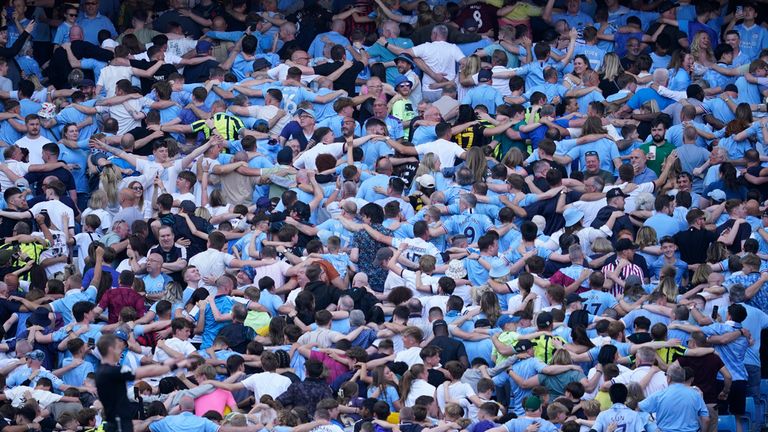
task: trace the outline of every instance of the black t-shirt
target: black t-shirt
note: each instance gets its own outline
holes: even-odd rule
[[[337,288],[320,281],[314,281],[316,282],[311,282],[306,285],[305,289],[313,294],[315,299],[315,310],[321,310],[326,309],[330,304],[334,304],[338,302],[341,293]]]
[[[170,75],[179,71],[171,64],[163,64],[154,74],[152,78],[140,78],[142,92],[146,94],[150,92],[152,88],[152,85],[158,81],[167,80]],[[134,60],[130,60],[131,66],[140,69],[147,70],[155,65],[156,61]]]
[[[434,369],[428,369],[428,374],[427,381],[431,386],[437,387],[444,383],[447,379],[443,373],[438,370]]]
[[[176,261],[181,258],[185,260],[188,260],[186,248],[179,247],[174,245],[169,251],[165,251],[159,246],[154,247],[150,251],[150,253],[157,253],[163,256],[164,263],[172,263]],[[180,271],[176,271],[178,272],[169,273],[169,276],[173,278],[176,282],[184,282]]]
[[[23,222],[27,223],[32,228],[33,219],[29,218],[20,220],[9,218],[2,217],[4,218],[0,218],[0,237],[8,237],[13,236],[13,229],[15,225],[19,222]],[[3,210],[9,212],[13,212],[16,210],[8,209]],[[24,213],[29,214],[29,210],[26,210],[21,212]]]
[[[135,141],[142,140],[154,132],[142,126],[139,126],[127,132],[133,136]],[[144,156],[148,156],[152,155],[153,146],[153,142],[150,142],[140,147],[134,147],[132,153],[136,155]]]
[[[750,238],[752,232],[751,227],[748,223],[742,223],[739,227],[738,232],[733,242],[730,246],[726,246],[729,251],[733,254],[737,254],[741,252],[742,242]],[[730,219],[724,223],[716,228],[716,233],[718,237],[723,234],[725,230],[733,227],[735,223],[735,219]]]
[[[135,380],[135,375],[128,369],[123,370],[119,367],[105,364],[101,364],[96,370],[95,382],[99,399],[101,400],[103,407],[104,419],[108,422],[115,423],[119,417],[121,425],[131,424],[133,414],[130,402],[127,396],[126,387],[126,383]],[[132,431],[132,424],[129,430]]]
[[[429,345],[436,346],[441,349],[440,356],[441,363],[444,365],[450,361],[458,361],[462,357],[468,357],[463,343],[447,336],[435,336]]]
[[[749,182],[743,177],[741,177],[743,184],[749,189],[753,189],[758,190],[761,196],[761,200],[765,200],[768,196],[768,183],[757,185],[753,184]],[[756,177],[760,177],[760,172],[764,169],[760,166],[756,166],[747,168],[747,173],[752,175]]]
[[[209,78],[211,69],[218,66],[220,64],[213,60],[208,60],[204,62],[196,65],[189,65],[184,67],[184,71],[183,75],[186,83],[203,83]]]
[[[0,299],[0,322],[6,322],[10,318],[13,313],[19,312],[20,304],[19,302],[13,301],[6,299]]]
[[[348,94],[351,97],[357,94],[355,90],[355,82],[358,75],[366,65],[358,61],[354,61],[353,65],[348,69],[342,73],[340,77],[334,81],[334,90],[345,90]],[[321,75],[326,76],[331,74],[343,66],[343,62],[331,62],[315,66],[314,69],[315,73]]]
[[[544,234],[549,235],[557,231],[565,226],[565,220],[562,215],[556,212],[559,195],[552,198],[538,201],[525,207],[526,211],[530,219],[536,215],[540,215],[544,217],[546,221],[546,225],[544,230]],[[582,194],[576,191],[571,191],[566,193],[566,204],[570,204],[579,200]]]
[[[678,232],[674,237],[678,246],[682,260],[689,264],[701,264],[706,262],[706,253],[711,243],[717,240],[718,235],[711,231],[704,229],[698,229],[690,227],[685,231]]]
[[[618,210],[617,208],[610,206],[606,206],[599,210],[597,215],[593,221],[590,227],[598,229],[604,225],[608,220],[613,212]],[[628,215],[624,215],[616,219],[613,229],[613,235],[614,241],[620,230],[627,229],[634,233],[635,231],[634,227]]]
[[[193,235],[189,228],[185,219],[181,216],[173,214],[174,222],[172,226],[177,240],[182,237],[190,240],[190,244],[187,250],[188,256],[191,257],[207,249],[207,242],[199,237]],[[212,231],[212,225],[205,220],[195,215],[189,215],[192,222],[198,231],[209,233]]]
[[[42,184],[44,179],[49,176],[54,176],[64,183],[66,191],[76,190],[76,185],[73,177],[70,171],[64,168],[58,168],[51,171],[41,172],[28,172],[24,177],[30,185],[35,185],[34,190],[35,195],[44,195]]]

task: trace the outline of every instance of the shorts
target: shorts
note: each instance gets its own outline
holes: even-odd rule
[[[746,410],[747,384],[747,380],[738,380],[732,382],[729,394],[727,400],[718,402],[718,408],[720,415],[744,415]],[[722,381],[718,381],[718,385],[721,390],[724,384]]]

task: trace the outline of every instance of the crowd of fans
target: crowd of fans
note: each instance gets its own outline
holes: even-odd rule
[[[743,432],[748,396],[759,403],[768,313],[768,27],[755,3],[703,0],[460,0],[124,0],[4,0],[0,33],[0,206],[0,431],[441,432],[715,432],[719,416],[734,416],[737,432]]]

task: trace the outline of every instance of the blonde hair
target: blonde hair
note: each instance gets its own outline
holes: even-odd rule
[[[501,163],[509,169],[513,169],[521,166],[524,160],[523,154],[521,150],[517,148],[513,147],[505,154],[501,161]]]
[[[563,349],[557,349],[554,353],[552,359],[552,365],[569,365],[573,364],[572,358],[567,350]]]
[[[481,60],[479,56],[472,54],[474,55],[469,56],[461,67],[460,72],[461,76],[466,77],[470,77],[475,74],[478,73],[481,68]]]
[[[437,163],[439,163],[438,157],[433,153],[426,153],[422,158],[414,176],[414,178],[425,174],[431,174],[437,171]]]
[[[609,81],[613,81],[620,75],[624,73],[624,69],[621,65],[620,60],[617,54],[612,52],[606,54],[603,59],[603,62],[601,66],[598,71],[600,75],[602,75],[605,80]]]
[[[600,254],[610,253],[614,251],[614,248],[609,239],[603,238],[596,238],[592,245],[592,252]]]
[[[96,189],[98,190],[93,191],[88,202],[88,207],[91,209],[104,209],[107,204],[107,195],[105,191],[100,189]]]
[[[704,36],[708,37],[707,33],[703,31],[699,31],[694,37],[690,45],[690,53],[695,61],[699,62],[701,54],[705,55],[707,60],[714,63],[715,59],[714,53],[712,49],[712,42],[710,39],[710,45],[707,49],[701,46],[701,41]]]
[[[660,280],[657,290],[663,294],[667,299],[668,302],[675,302],[679,292],[677,284],[675,280],[676,270],[674,266],[664,266],[661,271]]]
[[[657,233],[654,228],[647,226],[643,226],[638,230],[636,238],[636,243],[639,248],[642,248],[650,246],[654,246],[658,245]]]
[[[209,210],[207,208],[203,207],[199,207],[194,211],[194,215],[206,220],[207,221],[211,219],[211,215]]]
[[[106,194],[109,207],[116,207],[118,204],[118,184],[122,179],[122,175],[119,169],[113,165],[105,165],[100,176],[100,184],[101,188]]]

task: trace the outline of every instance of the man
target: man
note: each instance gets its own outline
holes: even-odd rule
[[[449,361],[457,361],[462,364],[465,368],[469,367],[469,363],[465,347],[463,343],[451,337],[449,333],[448,325],[445,320],[439,319],[432,322],[432,330],[434,337],[428,346],[434,346],[440,348],[440,363],[444,365]]]
[[[45,196],[45,201],[39,202],[29,209],[21,212],[15,211],[11,212],[5,211],[0,211],[0,217],[18,220],[32,219],[43,213],[47,213],[51,223],[50,226],[61,231],[69,230],[71,236],[74,236],[74,227],[75,221],[73,208],[62,202],[61,200],[65,192],[65,188],[62,182],[53,177],[46,179]]]
[[[253,393],[256,400],[260,400],[262,396],[267,395],[276,398],[284,393],[288,389],[291,384],[291,380],[284,376],[275,372],[279,366],[279,360],[273,351],[265,350],[260,356],[262,372],[251,375],[241,381],[235,383],[231,383],[214,380],[209,380],[204,383],[233,392],[243,389],[246,389]]]
[[[84,3],[84,10],[77,22],[78,25],[83,28],[84,35],[84,39],[89,42],[96,45],[101,45],[97,34],[102,30],[108,30],[113,38],[117,36],[116,30],[112,22],[109,18],[104,16],[99,13],[99,0],[89,0]]]
[[[411,48],[402,48],[389,43],[384,37],[379,39],[379,43],[396,55],[406,54],[422,59],[428,68],[432,75],[428,74],[424,77],[422,91],[424,100],[434,101],[440,98],[441,90],[434,91],[430,85],[437,82],[453,81],[456,75],[456,66],[465,56],[455,44],[448,43],[448,28],[444,25],[437,25],[432,28],[431,35],[431,41]]]
[[[208,432],[252,432],[257,431],[263,426],[259,424],[255,424],[244,426],[220,425],[204,417],[195,415],[195,398],[188,396],[182,396],[178,403],[178,407],[181,413],[166,416],[159,419],[153,418],[150,419],[149,428],[149,432],[173,432],[181,430]]]
[[[162,375],[188,365],[188,360],[168,359],[164,365],[151,365],[139,367],[134,371],[121,367],[122,350],[115,335],[107,334],[98,339],[97,346],[101,359],[101,363],[96,372],[95,382],[99,398],[103,407],[103,417],[106,423],[105,430],[110,431],[133,432],[133,407],[128,399],[127,393],[128,383],[135,380]]]
[[[46,144],[51,142],[40,134],[41,130],[41,122],[40,117],[36,114],[30,114],[25,117],[25,125],[27,129],[25,136],[16,141],[14,144],[18,147],[29,150],[29,164],[44,164],[45,162],[42,157],[43,147]]]
[[[598,414],[592,429],[597,432],[606,432],[611,429],[608,427],[613,423],[622,425],[625,431],[630,432],[642,432],[645,428],[645,422],[637,412],[629,408],[625,405],[628,393],[627,387],[623,384],[617,383],[612,385],[609,390],[609,394],[612,405],[609,409]]]
[[[690,265],[699,265],[706,262],[706,252],[711,244],[717,240],[717,235],[712,231],[706,229],[706,213],[698,208],[689,210],[686,216],[686,220],[688,224],[688,229],[677,233],[674,237],[680,251],[680,256],[682,260]]]
[[[462,104],[471,105],[473,109],[479,105],[483,105],[488,109],[488,113],[492,116],[496,116],[496,107],[504,104],[501,93],[493,85],[493,73],[488,69],[481,69],[478,73],[478,85],[470,89],[464,96],[461,102]]]
[[[605,277],[605,286],[613,294],[623,294],[626,279],[630,276],[636,276],[643,280],[646,276],[641,267],[633,262],[637,246],[630,240],[623,238],[617,241],[615,245],[616,258],[614,262],[610,262],[603,266],[601,270]]]
[[[664,119],[660,118],[656,118],[651,123],[651,141],[642,145],[640,149],[648,157],[648,166],[657,176],[661,174],[662,167],[667,157],[674,149],[674,145],[665,139],[666,135],[667,127]]]
[[[169,359],[183,360],[189,355],[195,352],[196,350],[189,340],[191,334],[193,330],[191,323],[183,318],[174,318],[171,322],[171,330],[173,337],[166,339],[162,339],[158,340],[156,349],[153,358],[155,362],[163,363]]]
[[[655,214],[644,221],[643,225],[653,228],[656,232],[657,238],[670,237],[685,229],[685,226],[677,219],[672,217],[675,207],[675,199],[669,195],[663,194],[659,194],[656,198],[654,204]]]
[[[171,282],[171,278],[162,272],[163,256],[157,253],[150,253],[146,260],[146,274],[140,279],[143,281],[145,288],[145,294],[148,300],[152,302],[155,302],[161,299],[165,296],[165,288],[167,283]]]
[[[640,382],[645,378],[647,374],[652,372],[656,359],[656,352],[653,348],[647,347],[642,347],[636,351],[636,364],[635,369],[621,374],[611,381],[611,387],[616,383],[624,385],[628,385],[632,382]],[[663,371],[655,371],[649,382],[643,390],[646,397],[658,392],[667,388],[667,382]]]
[[[635,177],[634,178],[634,183],[642,183],[654,181],[658,178],[658,175],[647,166],[648,159],[645,153],[640,149],[635,149],[630,154],[630,162],[633,168]]]
[[[467,152],[455,143],[451,141],[453,135],[451,123],[442,122],[435,125],[435,132],[438,138],[437,140],[413,146],[408,146],[396,141],[391,138],[387,138],[386,142],[396,151],[404,155],[418,156],[422,156],[428,153],[434,153],[440,160],[441,167],[446,168],[455,167],[455,159],[465,159]]]
[[[762,49],[768,44],[768,31],[764,28],[756,23],[758,13],[756,4],[752,2],[747,2],[743,7],[743,22],[732,27],[738,34],[740,38],[739,43],[739,48],[748,59],[757,59]],[[733,20],[729,26],[737,22],[738,18]]]
[[[655,415],[656,422],[660,430],[671,430],[683,432],[696,432],[700,430],[708,430],[709,418],[708,410],[699,391],[686,385],[686,378],[684,368],[673,364],[667,371],[667,378],[669,385],[666,389],[651,394],[639,404],[640,410]]]
[[[182,281],[182,271],[187,265],[187,251],[185,247],[176,244],[173,229],[169,226],[163,225],[158,231],[158,235],[159,245],[149,250],[151,254],[156,253],[163,257],[162,272],[167,274],[173,279],[177,281]]]
[[[530,431],[534,430],[538,432],[555,432],[559,430],[555,425],[548,421],[541,418],[542,410],[541,408],[542,404],[541,399],[537,396],[531,395],[526,398],[523,404],[524,412],[524,416],[510,420],[502,425],[490,429],[486,432],[517,432]]]
[[[710,410],[710,415],[711,421],[715,421],[717,417],[717,406],[719,402],[719,395],[722,393],[729,395],[732,383],[732,377],[725,364],[719,356],[713,352],[700,357],[698,356],[682,356],[677,359],[676,364],[686,368],[690,367],[694,372],[692,385],[701,390],[705,402]],[[690,334],[688,341],[688,348],[707,348],[712,346],[707,341],[707,336],[699,330]],[[724,378],[721,382],[717,380],[718,374]],[[722,381],[724,387],[719,387]]]
[[[320,400],[333,397],[332,389],[325,382],[323,377],[324,367],[322,362],[315,360],[309,360],[305,363],[306,375],[305,380],[292,383],[287,390],[275,399],[286,407],[299,406],[306,409],[310,416],[314,414],[317,404]]]
[[[724,223],[718,226],[715,232],[719,236],[718,241],[723,242],[732,254],[739,254],[742,250],[743,244],[751,235],[752,229],[745,219],[746,215],[746,208],[744,203],[738,199],[730,199],[725,202],[725,211],[728,215],[728,220]]]
[[[662,270],[667,267],[672,267],[676,269],[675,277],[675,281],[678,286],[687,286],[688,274],[688,264],[677,257],[678,248],[674,238],[670,236],[664,236],[659,241],[661,248],[662,255],[658,257],[655,261],[649,263],[649,269],[654,279],[657,280],[661,277]]]
[[[596,176],[601,178],[606,184],[610,184],[614,182],[614,177],[612,173],[601,168],[600,163],[600,154],[596,151],[589,151],[585,153],[585,168],[583,172],[585,179]]]
[[[606,195],[606,205],[598,211],[591,225],[593,228],[600,229],[610,218],[613,213],[617,211],[625,211],[625,201],[628,196],[620,188],[616,187],[607,191]],[[613,232],[613,240],[617,239],[617,234],[624,229],[628,229],[634,233],[634,227],[628,215],[625,215],[615,220],[612,230]]]

